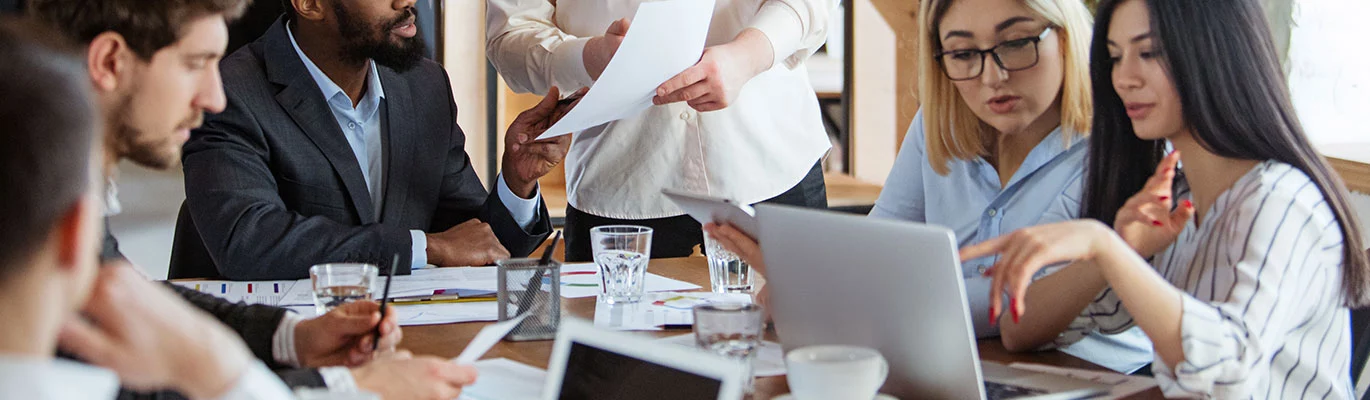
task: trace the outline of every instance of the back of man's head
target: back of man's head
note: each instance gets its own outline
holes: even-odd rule
[[[0,228],[0,281],[20,271],[50,237],[56,226],[66,217],[92,186],[91,167],[97,130],[97,111],[83,64],[73,53],[67,52],[42,28],[13,20],[0,19],[0,67],[0,133],[4,136],[0,148]]]
[[[85,45],[102,33],[110,31],[120,34],[133,52],[144,59],[149,59],[159,50],[176,42],[183,33],[184,25],[200,17],[221,13],[229,20],[238,19],[252,0],[31,0],[28,9],[30,14],[68,35],[73,40]]]

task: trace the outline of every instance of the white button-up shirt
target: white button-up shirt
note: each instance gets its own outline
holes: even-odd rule
[[[568,202],[575,208],[596,216],[625,219],[649,219],[680,215],[684,212],[659,193],[662,188],[673,188],[751,203],[775,197],[796,185],[830,147],[816,99],[803,63],[824,41],[834,0],[717,0],[706,46],[728,43],[746,28],[756,28],[767,36],[774,50],[773,66],[745,84],[727,109],[699,114],[683,102],[652,107],[641,114],[578,132],[566,160]],[[547,0],[488,0],[487,24],[488,57],[513,90],[520,92],[546,93],[553,85],[567,92],[594,84],[584,68],[582,54],[588,39],[602,34],[614,20],[632,17],[643,0],[558,0],[555,6]]]

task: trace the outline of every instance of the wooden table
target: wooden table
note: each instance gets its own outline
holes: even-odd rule
[[[418,354],[428,354],[446,358],[456,357],[466,345],[486,323],[461,323],[455,324],[405,327],[401,347]],[[978,346],[981,359],[1003,363],[1016,362],[1031,362],[1069,367],[1102,370],[1103,368],[1061,352],[1010,353],[1005,350],[997,339],[979,340]],[[492,348],[483,358],[506,358],[529,365],[545,369],[550,358],[553,341],[501,342]],[[695,257],[651,260],[649,272],[708,287],[708,275],[704,257]],[[762,400],[789,392],[784,377],[757,378],[755,399]],[[567,315],[592,320],[595,306],[595,298],[563,299],[563,316]],[[1159,390],[1154,389],[1130,398],[1137,399],[1162,399]],[[643,335],[663,337],[685,333],[681,331],[663,332],[637,332]]]

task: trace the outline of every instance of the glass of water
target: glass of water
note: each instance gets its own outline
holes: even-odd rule
[[[735,254],[727,250],[705,232],[704,237],[705,252],[707,257],[712,291],[718,293],[750,293],[753,287],[752,272],[747,263],[743,261]]]
[[[314,301],[318,315],[322,315],[341,305],[354,301],[372,299],[371,289],[372,285],[378,278],[378,267],[371,264],[355,263],[316,264],[310,268],[310,274],[314,297]]]
[[[699,347],[742,362],[744,366],[746,389],[749,394],[753,391],[753,362],[756,352],[761,347],[764,328],[763,308],[759,305],[743,303],[707,303],[693,307],[693,327],[696,340]]]
[[[646,272],[650,256],[652,229],[647,227],[624,225],[608,225],[591,228],[592,254],[599,269],[602,289],[599,300],[608,304],[635,303],[640,300],[644,292]]]

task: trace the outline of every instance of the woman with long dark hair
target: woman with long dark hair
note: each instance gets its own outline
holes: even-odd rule
[[[1366,305],[1368,268],[1360,232],[1338,177],[1309,144],[1294,113],[1261,7],[1253,0],[1105,0],[1099,9],[1091,57],[1095,114],[1083,202],[1083,216],[1093,218],[1027,228],[962,250],[963,259],[1002,254],[993,271],[992,311],[999,313],[1001,292],[1010,296],[1010,313],[1020,318],[1019,336],[1041,344],[1068,342],[1086,332],[1109,332],[1139,325],[1152,341],[1157,356],[1152,368],[1167,395],[1245,398],[1261,392],[1276,397],[1353,398],[1349,375],[1349,307]],[[1091,290],[1042,292],[1023,298],[1034,273],[1049,264],[1074,261],[1058,272]]]

